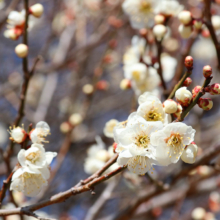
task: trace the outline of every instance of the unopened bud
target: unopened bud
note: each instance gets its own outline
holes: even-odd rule
[[[210,37],[210,33],[208,29],[206,28],[202,30],[202,33],[201,33],[204,38],[209,38]]]
[[[82,91],[83,89],[83,93],[86,93],[84,94],[89,95],[93,93],[94,92],[94,88],[93,85],[89,84],[85,84],[87,85],[84,85]]]
[[[63,122],[60,126],[60,131],[63,133],[68,133],[71,129],[71,125],[67,122]]]
[[[190,11],[189,11],[183,10],[185,11],[181,11],[178,16],[179,19],[182,24],[187,25],[192,21],[192,16]]]
[[[153,33],[157,40],[160,41],[161,41],[164,36],[165,35],[167,30],[165,26],[162,24],[159,24],[155,25],[153,29]]]
[[[18,38],[18,37],[14,29],[9,29],[11,30],[6,30],[4,33],[4,35],[5,37],[13,40],[17,40]]]
[[[162,15],[159,14],[154,17],[155,24],[164,24],[165,20],[165,17]]]
[[[81,123],[83,120],[82,116],[80,114],[76,113],[75,113],[71,115],[69,119],[70,124],[73,126],[75,126],[81,124]]]
[[[200,30],[203,24],[204,23],[200,20],[195,20],[194,19],[193,24],[196,30]]]
[[[193,220],[200,220],[204,219],[204,218],[206,214],[206,212],[204,208],[198,207],[196,208],[192,211],[192,212],[191,216]]]
[[[176,112],[172,115],[177,118],[180,117],[180,116],[182,113],[183,108],[182,107],[178,102],[177,105],[177,112]]]
[[[184,86],[188,87],[192,82],[192,79],[189,77],[187,77],[183,83],[183,87]]]
[[[15,49],[15,53],[16,53],[18,57],[23,58],[27,56],[28,52],[28,46],[24,44],[20,44],[16,46]]]
[[[197,86],[192,90],[193,98],[195,98],[198,93],[199,92],[200,92],[202,87],[201,86]]]
[[[43,14],[44,9],[42,5],[38,3],[39,4],[36,4],[30,7],[29,12],[30,10],[30,12],[33,16],[38,18],[41,17],[42,13]]]
[[[198,106],[204,110],[208,111],[209,110],[213,107],[213,101],[209,98],[200,98],[197,104],[198,104]]]
[[[190,26],[185,26],[182,24],[181,24],[178,29],[179,32],[182,38],[186,39],[189,38],[192,32],[192,27]]]
[[[146,37],[148,30],[144,28],[143,28],[139,30],[139,32],[142,37]]]
[[[212,95],[219,95],[220,93],[220,84],[216,83],[215,84],[211,84],[213,85],[206,87],[208,88],[204,89]]]
[[[104,80],[99,80],[101,81],[97,82],[96,87],[98,90],[108,90],[109,86],[109,83],[108,82]]]
[[[211,21],[213,26],[215,30],[219,30],[220,28],[220,16],[216,15],[214,15],[211,17]]]
[[[185,62],[184,63],[186,68],[193,68],[193,58],[191,56],[187,56],[185,59]]]
[[[175,96],[176,100],[183,106],[188,106],[191,102],[192,98],[192,94],[189,90],[188,91],[186,87],[182,87],[180,88],[176,91]]]
[[[121,90],[126,90],[131,88],[131,81],[128,79],[124,79],[120,82],[120,86]]]
[[[167,100],[163,103],[163,105],[165,113],[170,114],[177,112],[177,107],[178,109],[177,104],[174,100],[170,99],[169,99]]]
[[[211,76],[212,74],[212,70],[211,66],[207,65],[208,66],[204,66],[203,70],[203,74],[205,78],[207,78]]]
[[[215,192],[210,193],[209,198],[209,203],[208,201],[209,205],[209,209],[213,211],[214,212],[218,212],[220,209],[220,195],[217,191],[213,191]]]
[[[186,146],[181,156],[181,159],[186,163],[193,164],[195,162],[198,150],[198,147],[197,146],[193,141],[190,145]]]
[[[109,41],[109,47],[113,49],[117,47],[117,40],[115,39],[113,39]]]

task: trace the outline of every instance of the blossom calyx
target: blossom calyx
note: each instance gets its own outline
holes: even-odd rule
[[[19,127],[14,127],[13,130],[11,126],[10,129],[10,131],[9,132],[11,136],[10,139],[11,140],[19,144],[25,141],[27,136],[27,134],[23,128]]]
[[[186,68],[188,69],[189,68],[193,68],[193,58],[191,56],[187,56],[185,59],[185,62],[184,63]]]
[[[187,77],[183,83],[183,87],[184,86],[188,87],[192,82],[192,79],[189,77]]]
[[[211,66],[207,65],[208,66],[204,66],[203,69],[203,76],[206,78],[210,77],[212,74],[212,70]]]
[[[182,87],[180,88],[176,91],[175,96],[176,100],[183,106],[187,107],[191,102],[192,98],[192,94],[189,90],[188,91],[186,87]]]
[[[23,58],[27,56],[28,52],[28,46],[24,44],[20,44],[16,46],[15,49],[15,53],[16,53],[18,57]]]
[[[41,17],[42,13],[43,15],[44,8],[41,4],[37,3],[37,4],[32,5],[29,10],[30,14],[34,15],[33,16],[38,18]]]
[[[214,84],[212,84],[212,85],[205,88],[205,91],[210,93],[212,95],[219,95],[220,93],[220,84],[216,83]]]
[[[161,41],[164,36],[165,35],[167,30],[165,26],[162,24],[159,24],[155,25],[153,29],[153,33],[157,40],[160,41]]]
[[[193,141],[191,144],[186,146],[184,150],[182,156],[181,154],[181,159],[186,163],[187,163],[191,164],[195,162],[197,153],[198,152],[198,148],[196,144]]]
[[[213,101],[209,98],[200,98],[197,104],[198,104],[198,106],[204,110],[208,111],[209,110],[213,107]]]
[[[170,99],[166,100],[163,104],[163,105],[165,113],[170,114],[177,112],[178,107],[176,102],[174,100]]]
[[[178,16],[179,19],[182,24],[186,25],[190,24],[192,20],[192,16],[190,11],[183,10],[185,11],[181,11]]]
[[[193,98],[195,98],[198,93],[199,92],[200,92],[202,87],[201,86],[197,86],[192,90]]]

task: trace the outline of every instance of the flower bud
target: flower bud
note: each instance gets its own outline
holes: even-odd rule
[[[114,127],[120,122],[115,119],[112,119],[110,120],[106,123],[103,131],[106,137],[108,137],[113,138],[114,136],[113,132],[114,128]]]
[[[165,113],[170,114],[177,112],[178,106],[177,108],[177,103],[173,100],[171,99],[166,100],[163,104],[163,105]]]
[[[192,82],[192,79],[189,77],[187,77],[183,83],[183,87],[184,86],[188,87]]]
[[[15,142],[20,144],[21,142],[22,144],[23,140],[24,142],[27,136],[27,134],[24,129],[20,127],[16,127],[16,129],[14,126],[13,130],[10,126],[10,130],[9,132],[11,136],[10,139],[11,140]]]
[[[206,28],[205,27],[202,31],[202,33],[201,33],[204,38],[209,38],[210,37],[210,33],[208,29]]]
[[[126,90],[131,88],[131,81],[128,79],[124,79],[120,82],[120,86],[121,90]]]
[[[196,30],[200,30],[202,26],[203,22],[200,20],[195,20],[194,19],[193,24]]]
[[[42,13],[43,14],[44,9],[42,5],[38,3],[36,4],[35,4],[32,6],[31,6],[29,10],[30,12],[33,16],[38,18],[41,17]]]
[[[155,24],[164,24],[165,20],[165,17],[162,15],[159,14],[154,17]]]
[[[81,115],[77,113],[75,113],[71,115],[69,119],[70,124],[73,126],[75,126],[81,124],[81,123],[83,119]]]
[[[147,36],[148,30],[144,28],[143,28],[139,30],[139,34],[143,37],[145,38]]]
[[[185,62],[184,63],[186,68],[193,68],[193,58],[191,56],[187,56],[185,59]]]
[[[165,35],[167,30],[165,26],[162,24],[159,24],[155,25],[153,29],[153,33],[157,40],[160,41],[161,41],[164,36]]]
[[[220,84],[216,83],[215,84],[211,84],[213,85],[207,87],[206,90],[208,92],[212,95],[219,95],[220,93]]]
[[[198,207],[196,208],[192,211],[192,212],[191,216],[193,220],[200,220],[204,219],[206,212],[204,208]]]
[[[218,15],[214,15],[211,17],[211,21],[213,26],[215,30],[219,30],[220,28],[220,16]]]
[[[211,76],[212,74],[212,70],[211,66],[207,65],[208,66],[204,66],[203,69],[203,74],[205,78],[207,78]]]
[[[209,203],[208,201],[209,205],[209,209],[214,212],[218,212],[220,209],[220,194],[216,191],[214,191],[210,193],[209,198]]]
[[[193,164],[195,162],[197,153],[198,152],[198,148],[196,144],[192,142],[190,145],[186,146],[186,147],[183,152],[181,156],[181,159],[186,163]]]
[[[28,46],[24,44],[20,44],[16,46],[15,49],[15,53],[16,53],[18,57],[23,58],[27,56],[28,52]]]
[[[71,125],[67,122],[63,122],[60,126],[60,131],[63,133],[68,133],[71,129]]]
[[[118,145],[115,141],[113,145],[114,152],[115,154],[115,151],[117,147],[117,145]]]
[[[190,103],[192,99],[192,95],[190,91],[189,90],[188,91],[186,87],[182,87],[180,88],[176,91],[175,96],[176,100],[183,106],[188,106]]]
[[[109,83],[108,82],[104,80],[99,80],[101,81],[97,82],[96,87],[98,90],[108,90],[109,86]]]
[[[93,85],[89,84],[85,84],[87,85],[84,85],[82,91],[83,89],[83,93],[86,93],[84,94],[89,95],[93,93],[94,92],[94,88]]]
[[[199,92],[200,92],[202,87],[201,86],[197,86],[192,90],[193,98],[195,98],[198,93]]]
[[[179,19],[181,23],[185,25],[189,24],[192,20],[192,16],[190,11],[183,10],[185,11],[181,11],[178,16]]]
[[[109,155],[108,151],[104,150],[106,149],[102,149],[98,151],[96,155],[96,159],[100,160],[101,161],[105,162],[109,159]]]
[[[190,26],[185,26],[182,24],[181,24],[178,29],[179,32],[182,38],[186,39],[189,38],[192,32],[192,27]]]
[[[183,110],[182,106],[178,103],[177,104],[177,112],[176,112],[172,115],[177,118],[182,114],[182,110]]]
[[[200,98],[197,104],[198,104],[198,106],[204,110],[208,111],[209,110],[213,107],[213,101],[209,98]]]
[[[18,38],[18,37],[14,29],[9,29],[11,30],[6,30],[4,33],[4,35],[5,37],[13,40],[17,40]]]

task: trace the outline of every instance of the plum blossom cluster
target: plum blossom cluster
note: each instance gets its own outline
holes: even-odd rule
[[[10,190],[14,190],[16,191],[23,192],[25,196],[33,197],[37,195],[41,191],[43,187],[45,187],[50,176],[50,165],[53,159],[58,154],[55,152],[46,152],[44,148],[43,144],[48,142],[45,139],[50,132],[50,126],[45,122],[41,121],[37,123],[35,128],[28,133],[25,131],[23,127],[18,127],[10,128],[10,135],[11,135],[10,139],[16,143],[20,144],[25,149],[21,149],[18,154],[18,159],[19,165],[17,169],[13,174],[12,178],[12,182],[10,186]],[[29,146],[25,148],[25,144],[29,139],[33,143]]]
[[[12,11],[9,13],[7,23],[8,21],[7,29],[4,33],[4,36],[13,40],[17,40],[23,33],[25,26],[25,17],[26,13],[24,9],[20,12],[16,11]],[[41,17],[42,14],[44,10],[43,6],[40,4],[39,3],[32,5],[29,9],[29,14],[32,15],[37,18]]]
[[[115,150],[119,155],[117,162],[120,165],[127,165],[129,170],[137,174],[142,175],[152,169],[154,165],[166,166],[172,163],[176,163],[180,158],[187,163],[194,163],[197,155],[197,147],[194,141],[195,130],[191,126],[187,126],[185,123],[179,122],[171,122],[170,114],[165,111],[163,104],[158,97],[148,92],[144,92],[138,99],[139,106],[136,112],[133,112],[128,118],[127,122],[118,123],[114,128],[114,139],[117,146]]]

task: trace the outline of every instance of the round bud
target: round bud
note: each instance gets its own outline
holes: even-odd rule
[[[203,74],[205,78],[207,78],[211,76],[212,74],[212,70],[211,66],[207,65],[208,66],[204,66],[203,70]]]
[[[155,25],[153,29],[153,33],[157,40],[160,41],[161,41],[164,36],[165,35],[167,30],[165,26],[162,24],[159,24]]]
[[[114,49],[115,48],[117,47],[117,40],[115,39],[111,39],[113,40],[110,40],[108,44],[110,48]]]
[[[206,214],[206,212],[204,208],[198,207],[196,208],[192,211],[192,212],[191,216],[193,220],[199,220],[204,219],[204,218]]]
[[[108,82],[104,80],[99,80],[101,81],[97,82],[96,87],[98,90],[108,90],[109,86],[109,83]]]
[[[192,97],[192,95],[190,91],[189,90],[188,91],[186,87],[182,87],[178,89],[175,93],[175,97],[178,102],[183,106],[187,106],[191,103]]]
[[[60,126],[60,131],[63,133],[68,133],[71,129],[71,127],[69,123],[67,122],[63,122]]]
[[[174,100],[170,99],[169,99],[167,100],[163,103],[163,105],[165,113],[170,114],[177,112],[177,107],[178,109],[177,104]]]
[[[139,32],[142,37],[146,37],[148,30],[144,28],[143,28],[139,30]]]
[[[193,68],[193,58],[191,56],[187,56],[185,59],[185,62],[184,63],[186,68]]]
[[[71,115],[69,119],[70,124],[73,126],[75,126],[81,124],[81,123],[83,120],[82,116],[80,114],[76,113],[75,113]]]
[[[210,33],[208,29],[206,28],[202,30],[202,33],[201,33],[204,38],[209,38],[210,37]]]
[[[176,112],[172,115],[177,118],[182,114],[182,110],[183,110],[182,106],[178,103],[177,104],[177,112]]]
[[[84,85],[82,91],[83,89],[83,93],[86,93],[84,94],[89,95],[93,93],[94,92],[94,88],[93,85],[89,84],[85,84],[87,85]]]
[[[9,29],[11,30],[6,30],[4,33],[4,35],[5,37],[13,40],[17,40],[18,38],[18,37],[14,29]]]
[[[197,86],[192,90],[193,98],[195,98],[198,93],[199,92],[200,92],[202,87],[201,86]]]
[[[195,20],[194,19],[193,24],[196,30],[200,30],[203,24],[204,23],[200,20]]]
[[[186,39],[189,38],[192,32],[192,27],[190,26],[185,26],[182,24],[181,24],[178,29],[179,32],[182,38]]]
[[[197,103],[199,107],[206,111],[210,110],[211,108],[212,110],[213,105],[213,101],[209,98],[201,98],[197,101],[199,102]]]
[[[165,20],[165,17],[162,15],[159,14],[154,17],[155,24],[164,24]]]
[[[30,10],[30,12],[33,16],[38,18],[41,17],[42,13],[43,14],[44,9],[42,5],[38,3],[39,4],[36,4],[30,7],[29,12]]]
[[[219,30],[220,28],[220,16],[216,15],[214,15],[211,17],[211,21],[213,26],[215,30]]]
[[[120,86],[121,90],[126,90],[131,88],[131,81],[128,79],[124,79],[120,82]]]
[[[23,58],[27,56],[28,52],[28,46],[24,44],[20,44],[16,46],[15,49],[15,53],[16,53],[18,57]]]
[[[192,79],[189,77],[187,77],[183,83],[183,87],[184,86],[188,87],[192,82]]]
[[[179,19],[182,24],[187,25],[192,21],[192,16],[190,11],[189,11],[183,10],[185,11],[181,11],[178,16]]]
[[[214,84],[212,84],[212,85],[208,87],[208,92],[212,95],[219,95],[220,93],[220,84],[216,83]]]
[[[193,141],[190,145],[186,146],[186,147],[183,152],[181,156],[181,159],[186,163],[193,164],[195,162],[198,150],[198,147],[197,146]]]

